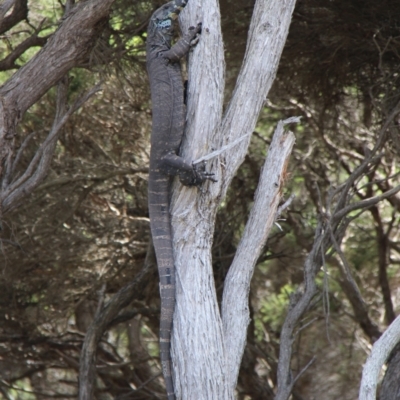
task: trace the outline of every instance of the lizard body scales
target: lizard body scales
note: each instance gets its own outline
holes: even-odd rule
[[[152,123],[151,146],[148,191],[150,223],[160,279],[161,314],[160,321],[160,356],[163,373],[165,380],[168,400],[175,400],[175,394],[173,385],[170,346],[173,316],[175,305],[175,272],[169,203],[169,190],[172,176],[177,175],[183,184],[189,186],[198,186],[206,179],[212,179],[211,174],[206,173],[203,169],[197,169],[187,162],[177,154],[180,146],[184,130],[185,118],[184,94],[182,77],[179,60],[187,54],[201,30],[201,24],[191,28],[175,45],[171,47],[174,21],[186,4],[188,0],[175,0],[166,4],[154,12],[149,23],[146,48],[147,56],[147,68],[150,82],[152,105]]]

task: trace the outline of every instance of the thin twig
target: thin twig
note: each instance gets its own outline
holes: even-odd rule
[[[378,196],[373,197],[351,204],[348,206],[343,208],[339,211],[334,214],[333,219],[337,222],[352,211],[359,209],[366,209],[373,206],[379,202],[395,194],[400,191],[400,185],[397,186]]]
[[[294,379],[293,381],[293,385],[297,382],[300,377],[304,374],[311,365],[315,362],[316,358],[314,355],[313,357],[303,368],[297,375]]]
[[[11,172],[11,176],[13,176],[15,172],[17,166],[19,162],[23,152],[26,148],[28,145],[30,141],[37,132],[31,132],[24,140],[18,150],[16,156],[12,165]]]
[[[294,195],[296,194],[292,194],[281,206],[279,206],[277,210],[275,219],[277,220],[280,216],[283,211],[289,207],[296,196]]]
[[[294,337],[298,336],[299,334],[309,326],[313,324],[314,322],[318,320],[318,317],[315,317],[311,319],[312,320],[303,325],[298,329],[296,331],[294,334]]]
[[[99,297],[97,308],[95,314],[95,318],[97,318],[100,314],[103,308],[105,298],[106,284],[104,282],[99,291],[98,299]]]

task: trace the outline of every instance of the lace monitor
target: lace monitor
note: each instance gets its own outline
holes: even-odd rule
[[[189,186],[200,186],[205,179],[213,179],[211,174],[205,172],[204,165],[196,168],[179,156],[178,152],[184,131],[185,119],[185,112],[183,82],[180,65],[180,59],[188,53],[191,46],[197,43],[201,28],[201,24],[190,28],[188,32],[171,47],[175,20],[180,12],[187,5],[187,0],[175,0],[166,4],[154,12],[149,23],[146,48],[147,56],[147,68],[150,82],[152,106],[152,125],[150,163],[148,189],[149,209],[151,230],[157,261],[160,280],[161,313],[160,324],[160,358],[167,391],[168,400],[174,400],[175,396],[172,377],[172,368],[170,352],[170,344],[173,316],[175,304],[175,272],[170,215],[169,210],[169,189],[172,177],[177,175],[183,184]]]

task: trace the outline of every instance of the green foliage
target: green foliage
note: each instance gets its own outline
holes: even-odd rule
[[[255,319],[256,336],[259,341],[263,340],[265,326],[269,332],[279,332],[284,321],[291,294],[296,290],[295,285],[287,284],[280,289],[279,293],[268,294],[264,299],[259,302],[261,306],[259,310],[258,315]]]
[[[18,381],[14,383],[13,388],[9,390],[8,395],[9,395],[11,400],[36,400],[37,398],[32,389],[30,382],[28,378],[23,379],[19,380]]]

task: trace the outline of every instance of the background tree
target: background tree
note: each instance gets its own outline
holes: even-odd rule
[[[257,261],[249,302],[251,321],[236,391],[239,398],[271,398],[291,391],[294,398],[354,399],[358,392],[362,367],[371,345],[398,313],[399,218],[398,179],[398,68],[399,6],[395,1],[333,2],[298,1],[275,83],[264,106],[246,156],[217,212],[213,245],[213,270],[218,301],[222,301],[224,282],[246,222],[271,134],[278,120],[301,114],[302,124],[294,126],[296,140],[284,197],[297,196],[276,227]],[[2,250],[1,343],[1,393],[4,398],[76,398],[79,361],[83,340],[95,312],[131,280],[120,314],[111,320],[98,346],[96,392],[98,398],[152,398],[164,395],[157,359],[157,278],[148,244],[146,176],[150,106],[144,66],[143,42],[148,18],[159,3],[116,1],[108,20],[99,25],[86,60],[77,62],[59,88],[58,105],[67,85],[70,106],[103,79],[102,91],[71,116],[59,132],[46,180],[20,202],[18,207],[3,213],[1,239]],[[20,53],[14,51],[30,36],[51,39],[65,10],[55,2],[5,2],[0,12],[6,21],[17,21],[2,32],[2,60],[14,53],[16,69],[3,68],[1,80],[21,75],[24,67],[38,50],[37,46]],[[53,126],[57,94],[55,89],[49,90],[27,111],[16,128],[17,135],[6,139],[12,168],[7,185],[22,177]],[[220,1],[227,68],[225,98],[229,98],[243,57],[253,2]],[[314,295],[300,318],[292,341],[287,327],[301,293],[304,260],[315,278]],[[398,353],[392,353],[380,397],[395,399]],[[364,208],[354,209],[335,226],[334,216],[350,203]],[[279,372],[286,376],[289,361],[293,379],[288,386],[280,384]],[[291,342],[295,351],[285,360],[279,361],[279,345],[288,350]],[[313,242],[319,220],[322,240]],[[94,2],[78,3],[71,18],[84,6]],[[3,158],[3,181],[8,160]],[[68,108],[59,107],[59,118]],[[290,301],[288,320],[284,323]]]

